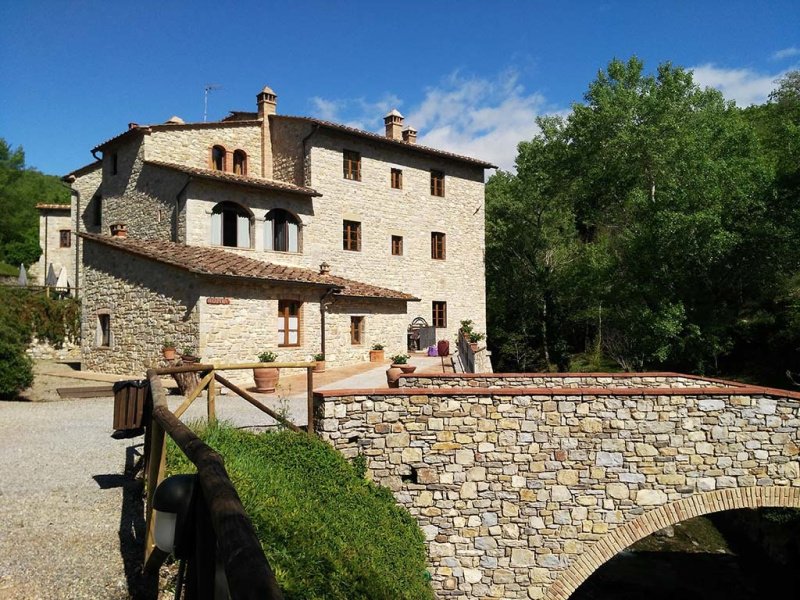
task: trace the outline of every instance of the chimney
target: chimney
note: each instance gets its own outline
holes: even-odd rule
[[[112,223],[110,227],[111,236],[118,238],[126,238],[128,234],[127,224],[123,223]]]
[[[320,275],[329,275],[330,271],[330,266],[327,262],[323,262],[320,264],[319,271]]]
[[[276,114],[277,98],[274,92],[269,86],[265,86],[261,92],[257,96],[258,114],[259,118],[263,118],[268,115]]]
[[[402,134],[402,138],[404,142],[411,144],[416,144],[417,130],[410,126],[403,129]]]
[[[390,139],[399,140],[401,139],[401,132],[404,116],[396,109],[394,109],[384,117],[385,125],[386,137]]]

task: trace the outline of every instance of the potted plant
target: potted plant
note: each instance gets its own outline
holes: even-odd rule
[[[485,334],[473,331],[470,331],[467,336],[469,342],[472,350],[475,351],[478,349],[478,343],[485,338]]]
[[[372,346],[372,348],[369,352],[370,362],[384,362],[384,345],[377,343]]]
[[[200,359],[196,351],[193,347],[187,346],[182,348],[180,353],[181,359],[183,363],[199,363]]]
[[[274,392],[279,379],[279,369],[274,367],[255,367],[253,370],[256,391],[261,392]],[[259,363],[274,363],[278,356],[273,352],[269,351],[264,351],[257,356]]]
[[[165,339],[162,345],[162,352],[164,359],[169,360],[174,360],[176,356],[176,347],[175,342],[169,339]]]
[[[316,363],[312,371],[316,373],[321,373],[325,372],[325,355],[322,353],[314,354],[313,358]]]
[[[401,369],[402,373],[406,373],[406,374],[414,372],[416,366],[408,364],[409,355],[403,354],[399,354],[391,357],[392,367],[397,367]]]

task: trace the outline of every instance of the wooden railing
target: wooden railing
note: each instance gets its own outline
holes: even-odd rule
[[[164,478],[166,465],[166,435],[170,436],[196,467],[201,501],[196,502],[197,518],[194,562],[190,561],[190,578],[187,589],[194,589],[196,598],[213,598],[213,574],[217,560],[223,565],[232,600],[252,599],[283,600],[282,595],[247,514],[225,469],[222,457],[198,438],[179,418],[205,389],[209,424],[216,420],[216,383],[221,384],[292,431],[303,430],[221,375],[218,371],[273,367],[283,369],[307,369],[308,433],[314,432],[313,393],[313,362],[302,363],[260,363],[229,365],[196,364],[160,369],[152,369],[147,372],[152,398],[150,412],[146,417],[144,466],[146,489],[146,507],[145,572],[153,573],[163,562],[167,555],[155,546],[153,504],[155,490]],[[181,405],[173,412],[169,409],[161,376],[196,372],[201,378],[197,386],[187,394]]]

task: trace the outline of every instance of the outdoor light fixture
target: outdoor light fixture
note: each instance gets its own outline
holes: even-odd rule
[[[155,511],[155,542],[157,547],[165,552],[174,554],[176,558],[186,558],[193,546],[192,541],[193,534],[192,519],[193,506],[192,502],[196,476],[191,474],[183,474],[169,477],[162,481],[155,491],[153,502],[153,507]]]

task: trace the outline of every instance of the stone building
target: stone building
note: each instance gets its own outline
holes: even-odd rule
[[[389,355],[406,351],[409,324],[419,317],[435,329],[435,339],[454,339],[461,319],[470,319],[485,332],[484,233],[484,171],[492,164],[416,144],[416,133],[396,110],[385,116],[385,136],[313,118],[277,115],[277,97],[269,87],[257,94],[257,112],[233,112],[218,122],[187,123],[175,116],[162,124],[143,126],[131,123],[128,130],[91,150],[97,161],[64,177],[73,188],[72,210],[80,229],[74,251],[79,258],[78,286],[83,299],[82,350],[85,368],[119,372],[138,372],[157,361],[165,338],[194,349],[207,361],[252,361],[261,350],[276,350],[280,360],[301,360],[322,352],[333,366],[367,359],[372,344],[383,343]]]
[[[36,207],[39,212],[39,245],[42,250],[39,260],[30,270],[31,277],[36,285],[58,286],[72,290],[75,286],[75,255],[73,235],[73,228],[70,206],[58,204],[37,204]]]

